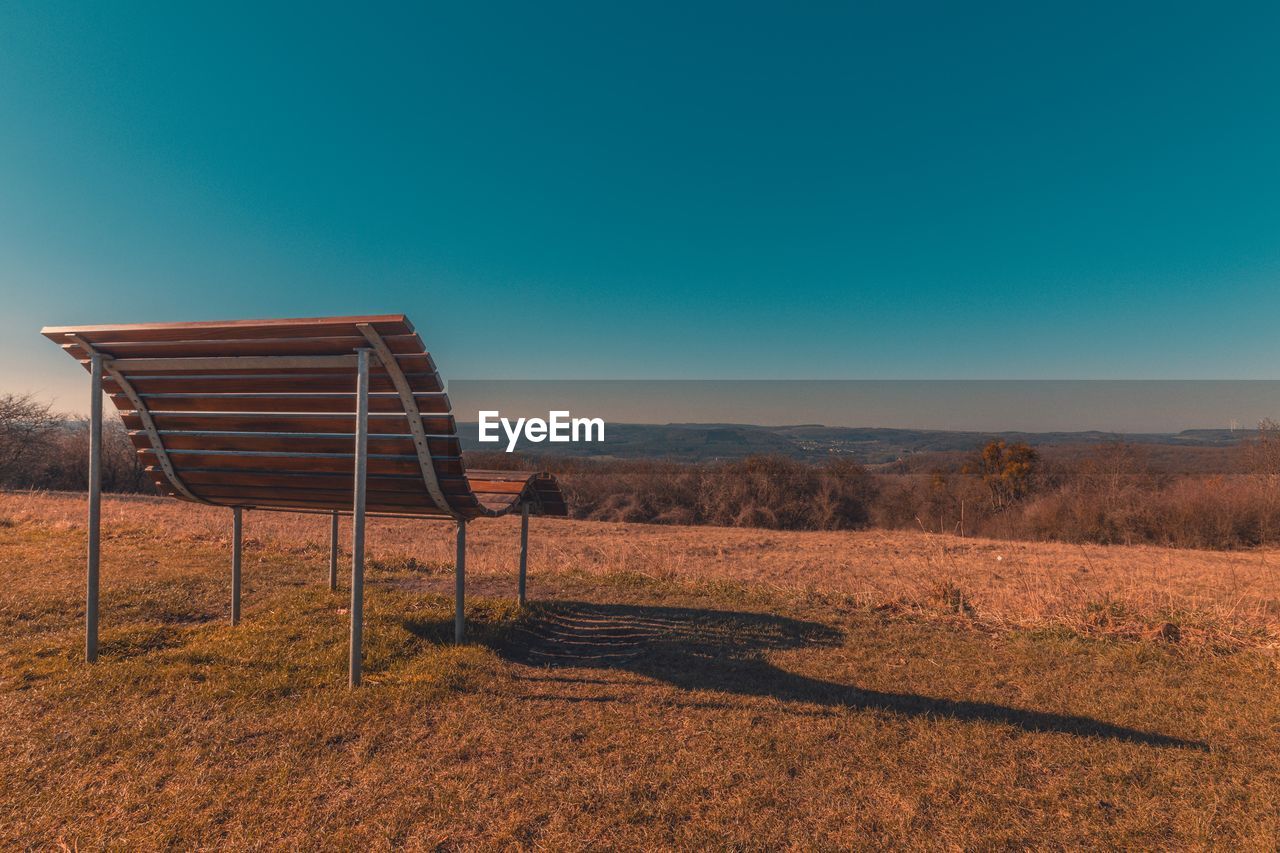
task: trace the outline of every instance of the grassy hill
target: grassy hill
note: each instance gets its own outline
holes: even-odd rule
[[[346,594],[327,592],[325,519],[250,512],[247,518],[243,625],[227,625],[229,512],[142,497],[104,501],[103,659],[93,668],[80,663],[84,533],[82,496],[0,495],[0,845],[7,847],[542,847],[761,847],[805,843],[821,847],[1274,847],[1280,828],[1280,681],[1275,654],[1280,618],[1275,551],[1236,554],[965,540],[905,533],[801,533],[534,520],[530,589],[538,603],[522,612],[511,604],[517,526],[506,521],[475,524],[470,538],[470,643],[451,646],[451,533],[442,525],[380,519],[370,529],[366,688],[345,689]]]

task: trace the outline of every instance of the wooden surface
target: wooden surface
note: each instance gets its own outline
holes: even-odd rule
[[[359,327],[370,326],[381,337],[408,385],[404,395],[418,406],[429,455],[417,456],[408,417],[394,381],[376,357],[371,355],[369,380],[368,507],[371,512],[466,518],[502,515],[527,503],[536,514],[567,515],[563,494],[552,475],[505,471],[465,471],[450,403],[434,362],[411,323],[402,315],[218,322],[47,327],[41,332],[88,369],[91,348],[116,367],[148,412],[180,486],[170,480],[135,403],[117,382],[107,378],[103,389],[120,412],[132,442],[161,493],[183,498],[180,485],[201,501],[226,506],[350,511],[355,442],[356,377],[354,369],[306,361],[315,357],[349,356],[370,344]],[[136,362],[135,359],[290,358],[249,367],[188,367],[191,363]],[[447,507],[442,509],[428,493],[424,469],[429,458],[430,470]]]

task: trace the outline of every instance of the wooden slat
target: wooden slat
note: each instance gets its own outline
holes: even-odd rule
[[[120,394],[108,394],[108,398],[118,411],[122,419],[128,417],[132,417],[142,423],[139,417],[137,409],[135,409],[132,402],[126,395]],[[145,429],[145,423],[140,428]]]
[[[171,450],[224,450],[334,453],[352,452],[354,437],[317,435],[299,436],[284,436],[273,434],[202,433],[162,432],[161,437],[165,446]],[[412,437],[406,436],[369,436],[368,452],[380,454],[412,455],[416,452]],[[459,456],[461,451],[457,438],[427,438],[431,454],[443,456]]]
[[[324,474],[305,472],[260,472],[187,469],[186,480],[196,489],[206,485],[227,485],[244,484],[251,487],[339,490],[346,489],[349,494],[352,486],[351,477],[343,474]],[[429,502],[419,476],[375,476],[367,478],[368,488],[374,491],[385,492],[392,491],[415,495],[422,501]]]
[[[354,434],[355,414],[246,413],[159,413],[153,414],[154,423],[159,431],[220,431],[225,430],[255,432],[327,433]],[[369,416],[369,435],[386,434],[409,434],[407,419],[402,415]],[[451,416],[423,417],[424,428],[432,434],[443,435],[455,433],[457,428]],[[121,418],[129,429],[142,429],[141,420],[135,415],[125,414]]]
[[[354,475],[353,456],[323,456],[315,453],[298,456],[257,456],[234,454],[176,452],[170,456],[174,466],[184,478],[194,469],[233,471],[287,472]],[[400,458],[369,458],[368,475],[399,475],[420,474],[416,459]],[[461,476],[463,472],[461,459],[434,458],[435,465],[442,478],[450,476]],[[151,450],[139,451],[144,464],[158,464]]]
[[[226,486],[203,485],[198,488],[200,496],[212,499],[241,498],[250,499],[277,499],[346,507],[351,505],[353,496],[350,489],[315,489],[276,487],[257,487],[244,484]],[[396,492],[381,492],[369,490],[367,494],[367,503],[402,507],[422,507],[431,504],[425,495]]]
[[[112,359],[108,362],[118,371],[126,375],[144,375],[150,371],[181,372],[199,370],[285,370],[330,369],[353,370],[357,367],[358,353],[340,354],[269,356],[210,356],[122,358]]]
[[[227,506],[238,505],[268,508],[272,507],[290,509],[319,510],[337,510],[342,511],[350,509],[350,502],[342,506],[335,505],[330,502],[269,498],[258,500],[240,500],[229,498],[211,498],[211,502]],[[366,504],[366,512],[384,512],[389,514],[412,515],[431,517],[448,518],[432,504],[426,503],[419,507],[397,505],[377,504],[369,500]]]
[[[501,470],[468,468],[467,473],[471,479],[502,481],[517,481],[524,483],[539,476],[536,472],[524,470]]]
[[[186,476],[187,471],[194,468],[249,471],[290,471],[328,473],[354,474],[353,457],[336,457],[311,454],[303,456],[249,456],[245,455],[180,452],[173,452],[170,458],[181,476]],[[368,460],[368,471],[372,474],[420,474],[416,457],[389,459],[374,457]],[[145,464],[159,464],[153,451],[147,450],[139,453]]]
[[[243,366],[235,368],[225,366],[194,368],[162,368],[151,366],[135,368],[125,362],[126,369],[122,371],[128,376],[202,376],[213,375],[226,376],[237,375],[247,376],[280,374],[281,370],[279,366],[268,365],[256,367]],[[437,372],[434,361],[429,353],[396,355],[395,359],[404,373],[428,373]],[[311,364],[304,368],[289,368],[301,370],[309,374],[330,373],[349,377],[354,384],[355,368],[346,366],[322,367]],[[376,362],[370,364],[370,375],[386,375],[381,365]],[[89,359],[78,359],[79,364],[87,371],[89,367]],[[303,358],[330,358],[330,356],[308,357]],[[346,355],[337,357],[345,359]]]
[[[224,505],[268,502],[272,505],[303,506],[342,511],[349,509],[352,496],[350,490],[341,488],[340,483],[350,483],[347,477],[330,478],[335,488],[319,489],[311,485],[300,487],[294,483],[282,486],[258,485],[241,477],[266,477],[252,472],[201,472],[203,476],[211,477],[221,474],[227,476],[226,485],[198,483],[195,488],[204,500]],[[423,512],[430,514],[441,511],[424,492],[400,493],[384,488],[388,484],[400,482],[396,478],[380,477],[369,479],[371,490],[368,494],[371,504],[376,497],[376,505],[398,507],[400,512]],[[482,505],[491,508],[509,507],[518,496],[490,495],[483,498],[484,504],[475,495],[447,494],[451,508],[472,518]],[[182,498],[157,470],[147,469],[157,477],[156,483],[159,493]],[[274,475],[287,482],[287,475]],[[244,500],[236,500],[237,495],[246,495]],[[248,497],[248,491],[254,491],[254,497]]]
[[[502,512],[509,509],[515,504],[516,496],[506,495],[480,495],[479,498],[479,505],[492,511]]]
[[[312,393],[354,393],[355,376],[341,373],[309,373],[299,372],[294,374],[234,375],[223,376],[211,375],[182,375],[134,378],[130,380],[136,391],[141,394],[178,393],[258,393],[281,392]],[[442,392],[444,386],[435,372],[407,374],[406,378],[416,393]],[[373,392],[396,392],[396,387],[386,372],[371,372],[369,390]],[[110,393],[120,391],[113,381],[104,380],[104,389]]]
[[[337,337],[258,339],[234,339],[191,341],[157,342],[101,341],[91,344],[106,356],[114,359],[163,358],[347,355],[368,344],[362,335]],[[392,352],[400,354],[421,353],[425,347],[416,334],[391,336],[385,339]],[[89,354],[77,344],[63,344],[64,348],[75,358],[85,358]]]
[[[78,334],[90,343],[110,340],[121,341],[176,341],[215,340],[233,337],[242,339],[357,335],[355,325],[361,323],[372,324],[382,336],[392,336],[414,333],[413,325],[402,315],[375,315],[371,316],[246,320],[176,323],[119,324],[45,327],[40,333],[59,344],[67,333]]]
[[[169,412],[252,412],[271,413],[284,412],[343,413],[353,411],[355,403],[355,394],[302,394],[296,395],[276,394],[262,395],[242,394],[142,395],[142,400],[152,413]],[[368,410],[372,413],[387,413],[404,412],[401,400],[397,394],[370,394]],[[449,402],[444,394],[416,394],[415,398],[421,411],[436,414],[448,414]],[[132,408],[127,399],[121,395],[111,395],[118,408]]]
[[[479,480],[469,474],[468,479],[472,490],[478,494],[502,494],[519,495],[525,490],[526,482],[522,481],[517,482],[507,481]]]
[[[271,511],[289,513],[301,513],[327,515],[334,511],[345,515],[350,512],[350,507],[338,507],[323,503],[294,502],[268,499],[256,500],[238,500],[233,498],[211,497],[207,502],[216,506],[231,507],[241,507],[258,511]],[[428,510],[420,510],[412,507],[366,504],[366,513],[368,517],[397,518],[413,518],[425,520],[449,520],[453,517],[446,515],[433,507]],[[171,490],[161,492],[161,496],[170,497],[182,500],[190,500]]]

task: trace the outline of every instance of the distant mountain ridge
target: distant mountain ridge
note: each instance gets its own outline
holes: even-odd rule
[[[1229,448],[1256,434],[1255,430],[1189,429],[1174,433],[1111,433],[1094,431],[1030,432],[1014,431],[994,432],[857,427],[833,427],[811,424],[780,426],[708,423],[637,424],[608,423],[604,443],[531,443],[521,439],[516,449],[523,454],[629,459],[667,459],[692,463],[738,458],[758,454],[778,454],[809,461],[819,461],[842,455],[870,465],[883,465],[921,454],[972,452],[994,438],[1040,447],[1082,446],[1120,440],[1134,444],[1178,448]],[[479,443],[476,423],[459,423],[464,451],[503,450],[506,444]]]

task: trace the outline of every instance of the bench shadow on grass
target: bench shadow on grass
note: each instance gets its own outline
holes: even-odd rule
[[[487,644],[507,660],[538,667],[568,667],[639,674],[685,690],[708,690],[743,696],[760,696],[830,708],[881,710],[906,715],[1002,723],[1033,732],[1056,732],[1149,745],[1207,749],[1204,743],[1113,724],[1090,717],[1017,708],[989,702],[947,699],[917,694],[869,690],[788,672],[768,663],[766,653],[791,649],[840,646],[845,633],[824,624],[765,614],[675,607],[558,602],[535,605],[512,631],[474,631],[472,641]],[[404,627],[422,636],[443,640],[444,626],[410,622]],[[601,679],[575,678],[563,680],[603,683]]]

